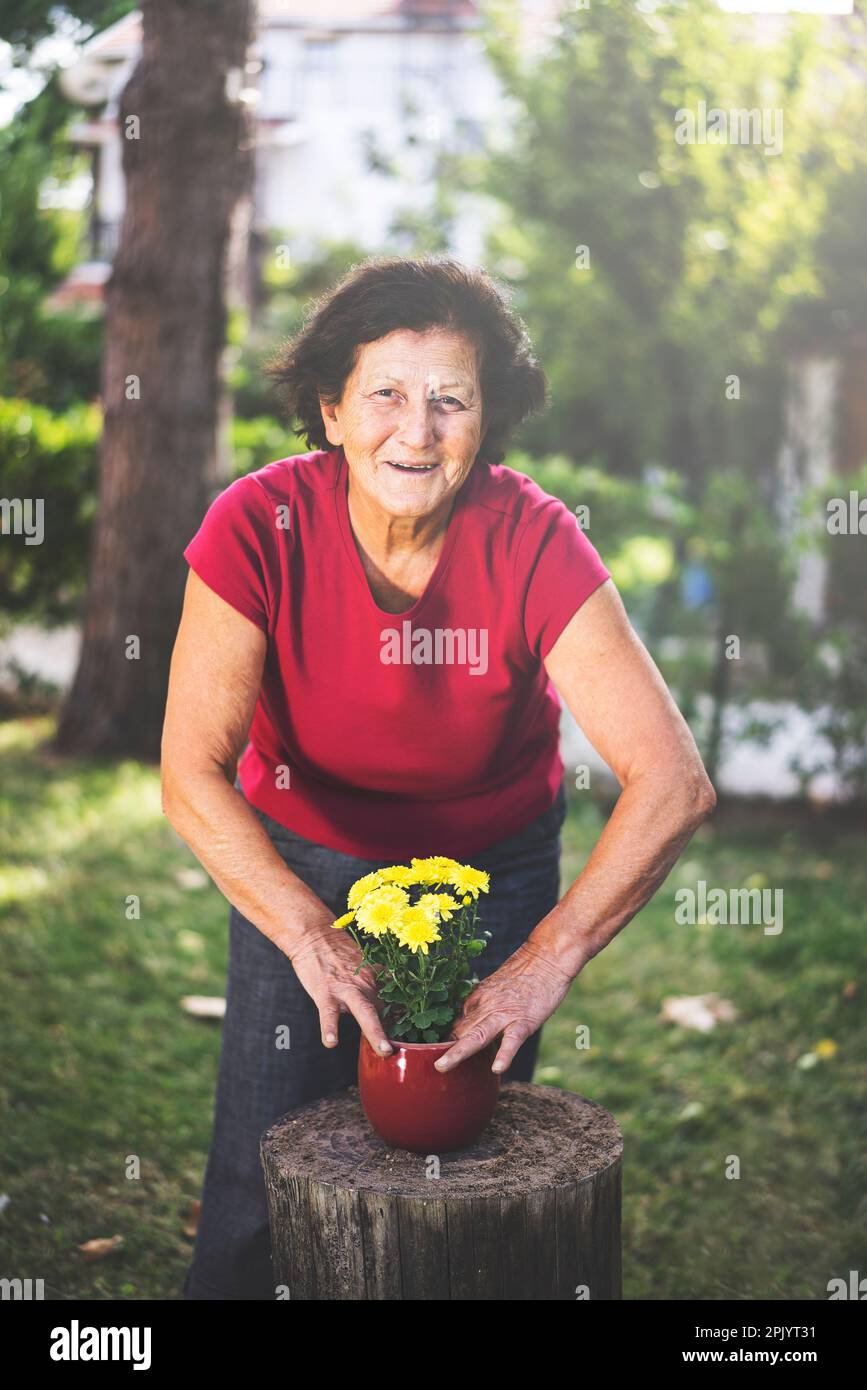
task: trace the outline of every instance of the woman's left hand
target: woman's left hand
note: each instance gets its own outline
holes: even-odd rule
[[[454,1025],[453,1036],[459,1041],[435,1063],[437,1070],[448,1071],[486,1046],[502,1033],[502,1042],[492,1066],[494,1072],[507,1070],[519,1048],[557,1009],[568,991],[574,977],[548,959],[538,947],[527,941],[491,975],[480,983],[465,1002],[463,1013]]]

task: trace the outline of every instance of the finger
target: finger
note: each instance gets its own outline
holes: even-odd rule
[[[492,1064],[492,1071],[499,1073],[504,1072],[510,1065],[521,1045],[530,1035],[531,1031],[526,1025],[511,1023],[504,1030],[501,1045]]]
[[[331,1000],[319,1006],[321,1038],[323,1045],[327,1047],[333,1047],[338,1044],[339,1010],[335,1002]]]
[[[481,1020],[466,1032],[462,1034],[449,1051],[435,1062],[435,1068],[440,1072],[450,1071],[462,1061],[478,1052],[492,1041],[502,1029],[502,1023],[496,1015],[489,1015],[486,1019]]]
[[[495,1000],[486,997],[480,985],[463,1003],[460,1014],[456,1019],[452,1031],[452,1036],[458,1038],[475,1026],[479,1018],[487,1016],[497,1012]]]
[[[346,996],[346,1004],[358,1023],[368,1042],[379,1055],[386,1056],[392,1053],[393,1049],[384,1032],[379,1015],[375,1007],[360,994],[355,992]]]

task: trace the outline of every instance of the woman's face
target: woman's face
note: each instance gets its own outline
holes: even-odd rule
[[[342,398],[336,406],[321,405],[327,437],[332,446],[343,445],[352,482],[367,499],[392,517],[420,517],[434,512],[460,489],[474,463],[483,437],[482,401],[475,348],[464,335],[439,328],[421,332],[400,329],[359,348],[355,367],[345,382]]]

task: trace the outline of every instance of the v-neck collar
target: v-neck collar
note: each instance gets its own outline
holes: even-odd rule
[[[476,482],[476,471],[482,464],[477,460],[464,483],[458,491],[435,568],[424,590],[411,607],[396,613],[381,608],[374,597],[356,545],[348,509],[348,468],[343,447],[338,445],[336,477],[334,492],[338,524],[351,564],[363,587],[369,604],[376,615],[383,618],[411,620],[428,601],[439,586],[448,568],[459,537],[467,498]]]

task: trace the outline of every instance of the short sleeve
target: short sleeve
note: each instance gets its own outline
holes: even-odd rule
[[[274,584],[275,526],[273,511],[260,485],[250,474],[237,480],[216,497],[208,509],[198,531],[183,552],[188,564],[211,590],[265,632],[269,629]]]
[[[569,621],[586,600],[611,575],[594,546],[579,525],[576,516],[558,499],[552,498],[535,512],[523,528],[517,544],[515,567],[515,591],[529,649],[540,661],[544,660]]]

